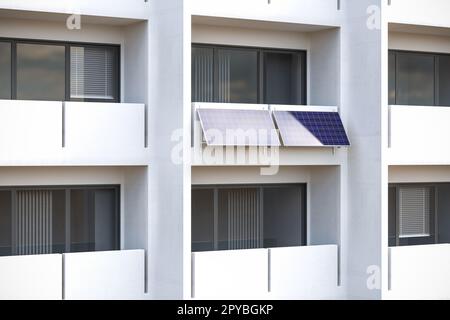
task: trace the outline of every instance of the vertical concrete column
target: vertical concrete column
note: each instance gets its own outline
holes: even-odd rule
[[[184,299],[189,291],[190,276],[190,225],[184,221],[190,222],[190,166],[187,158],[185,162],[180,158],[182,154],[189,155],[190,139],[190,94],[189,89],[190,75],[190,17],[187,13],[188,1],[178,0],[150,1],[150,14],[148,26],[149,54],[149,63],[148,146],[150,150],[150,161],[148,173],[149,211],[148,228],[149,240],[148,263],[148,287],[149,297],[159,299]]]
[[[382,242],[383,238],[382,198],[385,181],[382,168],[382,150],[383,92],[382,60],[384,47],[383,43],[384,37],[382,15],[384,0],[346,0],[341,3],[343,14],[341,33],[341,111],[349,133],[352,145],[348,153],[348,173],[347,177],[348,195],[348,212],[343,221],[342,236],[343,245],[346,253],[343,258],[346,259],[343,279],[346,283],[348,297],[360,299],[381,299]]]

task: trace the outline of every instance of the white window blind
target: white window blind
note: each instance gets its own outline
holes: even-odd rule
[[[53,214],[52,201],[52,191],[46,190],[24,190],[17,192],[16,205],[16,210],[13,224],[13,228],[15,233],[14,245],[13,250],[14,254],[21,255],[47,254],[52,253],[52,218]]]
[[[399,238],[424,237],[430,236],[430,222],[432,206],[432,187],[401,187],[399,190]]]
[[[260,195],[257,189],[234,189],[228,191],[228,249],[232,250],[243,249],[259,248],[263,246],[263,222],[262,211],[260,205]]]
[[[76,99],[102,99],[111,100],[115,99],[116,93],[115,84],[117,80],[115,77],[115,52],[113,48],[105,47],[71,47],[71,89],[70,97]]]

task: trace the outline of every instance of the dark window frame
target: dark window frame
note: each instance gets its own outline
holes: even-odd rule
[[[409,244],[404,241],[400,238],[399,221],[399,216],[400,212],[399,205],[399,192],[400,188],[405,187],[421,187],[432,188],[433,192],[433,209],[430,216],[430,236],[426,237],[412,237],[408,239],[429,239],[434,244],[438,244],[439,240],[438,205],[438,200],[437,187],[441,184],[446,184],[444,183],[389,183],[388,188],[392,188],[395,189],[395,218],[394,222],[395,230],[395,244],[390,246],[410,246],[416,244]],[[389,226],[388,227],[388,241],[390,237]],[[389,211],[388,213],[388,221],[391,217]]]
[[[11,201],[12,205],[11,216],[11,221],[13,221],[13,217],[16,209],[14,204],[17,191],[36,190],[63,191],[66,193],[65,200],[65,230],[66,237],[64,253],[71,253],[71,225],[70,194],[72,190],[113,190],[115,194],[115,215],[116,227],[114,231],[116,235],[114,246],[118,249],[113,250],[121,250],[121,225],[122,221],[121,216],[121,202],[120,195],[121,189],[120,185],[72,185],[50,186],[39,186],[0,186],[0,191],[6,191],[11,193]],[[12,237],[15,235],[12,231]],[[87,251],[79,251],[83,253]]]
[[[10,99],[13,99],[13,85],[16,81],[15,82],[16,77],[13,66],[15,65],[16,58],[15,54],[16,52],[15,47],[13,44],[12,40],[0,38],[0,42],[7,43],[11,44],[10,45],[11,53],[10,51],[11,57],[11,59],[10,64],[11,62],[10,69],[10,82],[11,80],[10,87],[11,85]]]
[[[191,44],[191,48],[204,48],[213,49],[213,77],[214,81],[213,86],[213,100],[217,101],[217,91],[218,75],[217,71],[218,67],[217,56],[217,51],[221,49],[226,50],[235,50],[257,52],[257,104],[265,104],[265,69],[266,71],[264,53],[300,54],[302,66],[301,71],[301,78],[302,82],[300,90],[301,90],[301,101],[300,105],[306,105],[308,96],[307,89],[308,72],[307,67],[308,61],[307,50],[286,49],[280,48],[261,47],[232,45],[220,45],[208,43],[195,43],[197,42]],[[191,101],[194,102],[201,102],[199,101]],[[193,87],[192,82],[191,85]]]
[[[224,184],[216,185],[212,184],[198,185],[192,185],[191,190],[212,190],[216,198],[216,196],[220,190],[249,188],[250,189],[258,189],[261,195],[260,202],[261,203],[264,219],[264,209],[263,205],[264,201],[264,188],[280,188],[297,187],[301,188],[303,204],[301,202],[300,221],[302,222],[299,227],[300,228],[301,236],[300,240],[301,244],[300,246],[308,246],[308,208],[307,204],[308,200],[308,183],[270,183],[268,184]],[[218,207],[216,202],[214,206],[213,220],[217,220],[218,214]],[[214,251],[228,251],[218,249],[217,244],[214,244]],[[213,229],[216,234],[216,225],[219,221],[214,221]],[[214,234],[214,242],[216,242],[218,235]],[[191,245],[192,243],[192,226],[191,228]],[[267,247],[263,244],[262,249]],[[191,247],[191,252],[194,252]]]
[[[121,46],[117,44],[105,44],[85,42],[72,42],[53,40],[22,39],[20,38],[0,38],[0,42],[7,42],[11,44],[11,100],[17,100],[17,44],[29,44],[63,46],[65,47],[65,91],[64,95],[65,97],[64,101],[95,102],[104,102],[119,103],[121,100]],[[71,98],[70,95],[71,76],[70,69],[71,60],[70,49],[72,47],[108,48],[114,49],[115,53],[114,73],[117,77],[117,81],[115,81],[114,88],[117,96],[113,99],[97,99],[89,98],[79,99]]]
[[[397,95],[398,97],[397,91],[399,86],[398,83],[398,54],[411,55],[420,55],[429,57],[433,57],[434,61],[434,97],[433,95],[434,104],[429,106],[450,107],[450,105],[440,105],[440,93],[439,89],[440,73],[439,65],[440,57],[445,57],[450,58],[450,53],[427,52],[423,51],[402,50],[390,49],[387,54],[394,54],[394,68],[395,72],[394,81],[394,103],[388,102],[389,105],[397,105]]]

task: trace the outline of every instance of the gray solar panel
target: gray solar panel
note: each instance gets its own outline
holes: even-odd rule
[[[211,146],[280,146],[278,135],[269,111],[267,110],[206,109],[197,109],[198,113],[207,144]]]
[[[285,146],[349,146],[350,144],[338,112],[324,112],[302,111],[274,111],[274,117],[280,131],[281,137]]]

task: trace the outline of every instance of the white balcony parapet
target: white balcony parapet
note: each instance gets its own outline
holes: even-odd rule
[[[304,298],[313,299],[335,299],[342,296],[338,286],[338,270],[337,245],[325,245],[323,246],[313,246],[261,249],[196,252],[192,254],[192,297],[196,299],[298,299]]]
[[[406,24],[428,26],[434,26],[444,28],[450,27],[450,23],[448,19],[448,13],[450,10],[450,2],[447,0],[433,0],[429,1],[417,0],[397,0],[393,1],[392,0],[390,5],[386,7],[388,21],[397,23]]]
[[[324,245],[320,246],[313,246],[278,248],[270,248],[270,291],[274,298],[289,299],[332,299],[337,297],[338,281],[338,250],[337,245]]]
[[[207,0],[194,0],[191,5],[191,11],[193,15],[205,17],[213,16],[218,17],[224,17],[234,19],[245,19],[260,22],[260,21],[277,22],[286,22],[287,26],[276,24],[275,27],[290,30],[294,28],[287,23],[298,23],[300,21],[305,24],[320,25],[338,25],[341,12],[338,8],[338,3],[334,0],[288,0],[267,2],[267,0],[248,0],[244,1],[234,0],[213,1]],[[233,26],[240,25],[234,21],[229,23]],[[250,24],[243,21],[241,25],[247,26]],[[249,25],[254,27],[255,23]]]
[[[81,253],[70,253],[64,254],[64,299],[70,300],[87,299],[105,299],[109,300],[116,299],[142,299],[144,294],[145,287],[144,250],[125,250],[123,251],[87,252]]]
[[[45,162],[48,157],[56,156],[62,145],[62,107],[61,102],[35,101],[9,100],[0,100],[0,163],[9,163],[17,165],[24,163],[33,158],[37,162]]]
[[[98,159],[107,162],[119,162],[121,161],[132,164],[140,159],[145,162],[145,157],[142,157],[145,145],[145,106],[141,104],[115,103],[105,103],[65,102],[65,130],[64,141],[66,152],[65,157],[72,161],[77,160],[80,162],[90,161],[90,159]]]
[[[0,300],[7,299],[60,300],[85,299],[143,299],[145,295],[145,255],[144,250],[122,250],[118,251],[92,252],[74,253],[0,257]]]
[[[255,299],[262,298],[267,293],[268,281],[267,249],[253,249],[251,250],[235,250],[229,251],[197,252],[192,254],[193,273],[193,280],[192,297],[198,299],[232,299],[251,298]]]
[[[145,104],[76,102],[34,101],[10,100],[0,100],[0,161],[0,165],[141,165],[148,164],[148,149],[146,145],[146,137],[147,131]]]
[[[450,139],[450,107],[393,105],[389,107],[388,132],[388,158],[389,164],[395,165],[450,164],[450,149],[444,147]]]
[[[392,299],[450,299],[450,244],[438,244],[434,245],[406,246],[396,247],[389,248],[389,289],[385,298]]]
[[[58,254],[53,254],[49,255],[15,256],[0,257],[0,300],[60,300],[62,297],[62,255]]]

